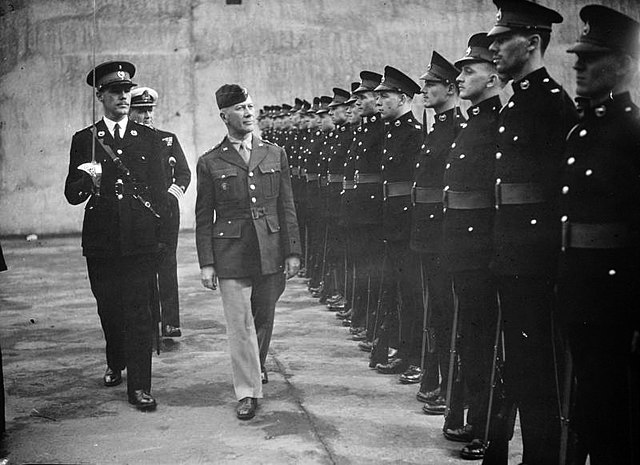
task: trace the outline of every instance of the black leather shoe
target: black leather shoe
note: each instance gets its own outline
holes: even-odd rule
[[[460,428],[454,429],[445,428],[443,432],[444,437],[450,441],[470,443],[473,439],[472,433],[473,429],[471,425],[468,424]]]
[[[362,332],[367,328],[361,327],[350,327],[349,330],[350,333],[353,334],[357,334]]]
[[[358,348],[363,351],[367,352],[371,352],[373,348],[373,342],[364,340],[358,343]]]
[[[163,328],[163,337],[181,337],[181,328],[170,325],[165,325]]]
[[[428,402],[433,401],[439,397],[440,393],[440,388],[436,388],[435,390],[429,391],[423,391],[421,390],[417,393],[416,398],[419,402],[425,403]]]
[[[109,367],[107,367],[103,377],[103,381],[105,386],[110,387],[116,386],[122,383],[121,370],[114,370]]]
[[[474,439],[472,442],[466,445],[461,449],[460,454],[461,458],[468,460],[480,460],[484,458],[485,452],[485,445],[482,440],[478,439]]]
[[[399,374],[403,372],[407,367],[407,363],[401,359],[397,358],[392,360],[386,364],[379,364],[375,367],[377,371],[382,374]]]
[[[261,373],[261,382],[262,384],[266,384],[269,382],[268,377],[268,375],[266,369],[263,367],[262,366]]]
[[[419,367],[414,365],[410,365],[405,372],[402,373],[399,378],[399,382],[403,384],[415,384],[420,383],[423,375],[423,370]]]
[[[329,310],[337,311],[339,310],[343,310],[347,307],[347,302],[345,298],[341,296],[341,298],[333,302],[328,302],[328,306]]]
[[[139,410],[145,411],[152,410],[156,409],[157,405],[156,400],[148,393],[142,390],[137,390],[131,395],[129,395],[129,403],[135,406]]]
[[[348,311],[340,311],[335,314],[336,318],[339,319],[345,320],[350,318],[352,314],[351,310],[346,310]]]
[[[446,408],[446,400],[443,396],[438,396],[435,400],[427,401],[423,407],[423,413],[430,415],[444,415]]]
[[[363,341],[367,339],[367,333],[366,329],[363,329],[363,330],[352,335],[352,340],[357,341]]]
[[[345,327],[351,327],[352,322],[351,319],[346,319],[342,321],[342,326]]]
[[[237,418],[241,420],[248,420],[254,417],[258,404],[257,398],[245,397],[239,401],[236,411]]]

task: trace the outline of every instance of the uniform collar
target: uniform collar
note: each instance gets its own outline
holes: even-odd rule
[[[632,100],[629,92],[622,92],[624,93],[614,95],[609,99],[602,103],[596,105],[585,107],[583,114],[583,118],[603,118],[610,114],[629,113],[637,112],[637,108]]]
[[[117,122],[111,120],[105,116],[103,116],[103,120],[108,130],[112,137],[114,136],[114,129],[116,124],[118,124],[120,129],[120,135],[122,139],[126,133],[128,122],[128,117],[126,116],[121,120]]]
[[[532,72],[525,76],[520,80],[512,83],[514,94],[529,92],[543,87],[549,83],[551,79],[545,67],[542,67]]]
[[[501,104],[499,96],[493,96],[475,105],[470,107],[467,112],[469,119],[476,117],[481,114],[485,114],[491,112],[498,113],[501,107]]]

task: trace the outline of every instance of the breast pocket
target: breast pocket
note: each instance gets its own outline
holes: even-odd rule
[[[281,170],[280,165],[275,163],[265,163],[258,166],[261,176],[261,183],[263,190],[263,195],[267,198],[273,198],[279,196],[279,189]]]
[[[224,170],[219,170],[213,173],[213,179],[216,197],[222,201],[228,200],[232,200],[238,197],[240,190],[238,173],[236,169],[228,169]]]

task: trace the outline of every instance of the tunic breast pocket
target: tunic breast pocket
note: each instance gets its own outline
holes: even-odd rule
[[[240,192],[238,173],[236,169],[228,169],[224,170],[220,170],[213,173],[213,179],[216,197],[222,201],[228,200],[232,200],[238,197]]]
[[[275,163],[259,164],[259,170],[262,175],[261,184],[265,198],[273,198],[279,196],[279,189],[281,169],[280,165]]]
[[[149,165],[148,155],[138,152],[134,152],[127,155],[123,160],[126,166],[130,169],[133,174],[141,180],[146,179],[147,170]]]

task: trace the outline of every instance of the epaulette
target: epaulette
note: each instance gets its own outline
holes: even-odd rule
[[[277,144],[273,142],[259,138],[260,141],[266,144],[274,146],[279,148],[283,148]]]

